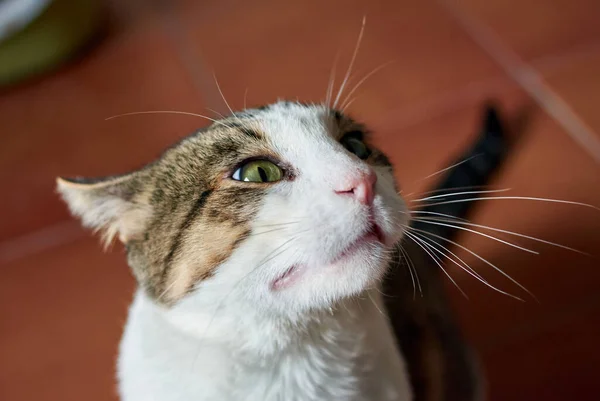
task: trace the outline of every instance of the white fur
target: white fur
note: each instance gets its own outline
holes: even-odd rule
[[[157,305],[140,290],[136,294],[121,345],[118,372],[121,396],[124,401],[225,401],[396,400],[410,400],[411,395],[404,363],[395,343],[376,288],[387,267],[390,247],[401,238],[401,224],[406,222],[406,207],[395,191],[391,171],[385,167],[375,168],[378,179],[373,209],[376,221],[387,236],[390,244],[358,247],[356,253],[342,262],[333,264],[331,260],[368,228],[368,207],[350,197],[335,193],[355,176],[367,172],[371,167],[346,151],[332,136],[331,120],[324,107],[277,104],[257,115],[254,123],[268,136],[275,152],[295,170],[295,180],[273,184],[255,220],[253,232],[217,270],[213,277],[199,283],[193,293],[170,308]],[[271,284],[292,265],[301,265],[296,281],[287,288],[274,290]]]
[[[410,392],[405,368],[393,341],[386,321],[369,298],[358,299],[331,313],[327,312],[295,324],[282,324],[278,319],[256,311],[251,305],[229,303],[221,313],[230,315],[229,319],[202,320],[205,327],[198,330],[182,322],[193,317],[183,312],[168,312],[152,303],[141,291],[137,293],[122,342],[119,363],[120,391],[124,401],[208,400],[289,401],[330,400],[410,400]]]

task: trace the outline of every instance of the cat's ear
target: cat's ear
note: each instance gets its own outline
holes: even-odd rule
[[[137,238],[143,234],[152,213],[150,206],[143,196],[143,186],[135,172],[121,177],[95,180],[57,178],[57,190],[68,205],[72,213],[81,218],[83,225],[101,232],[105,245],[109,244],[116,235],[124,243]]]

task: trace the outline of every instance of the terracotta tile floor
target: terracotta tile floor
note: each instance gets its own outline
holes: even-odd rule
[[[236,108],[253,105],[269,102],[279,97],[317,101],[323,99],[336,52],[340,52],[337,78],[344,74],[364,14],[368,14],[366,30],[350,87],[382,64],[392,61],[363,84],[349,110],[370,125],[392,157],[405,194],[425,190],[434,181],[421,179],[448,164],[475,135],[482,101],[490,97],[498,99],[511,119],[526,109],[530,118],[516,134],[523,139],[493,184],[497,188],[512,188],[510,194],[573,200],[600,206],[600,167],[594,153],[600,122],[596,108],[600,101],[600,28],[596,21],[600,11],[597,1],[501,1],[447,0],[290,2],[229,0],[197,2],[178,0],[170,10],[154,11],[133,1],[126,10],[118,1],[122,26],[81,59],[51,75],[0,94],[0,180],[5,185],[0,206],[0,322],[0,399],[10,401],[49,400],[115,400],[113,367],[118,339],[133,285],[120,249],[104,255],[94,239],[71,221],[53,191],[55,175],[101,175],[119,172],[151,160],[161,149],[206,122],[190,117],[161,114],[125,117],[105,122],[108,116],[143,110],[179,110],[211,115],[206,106],[224,114],[227,110],[214,83],[213,70],[229,103]],[[600,360],[600,323],[599,266],[600,214],[592,209],[568,205],[508,200],[480,202],[472,221],[541,238],[594,254],[595,258],[520,238],[517,243],[541,252],[536,256],[472,234],[462,236],[461,243],[510,274],[537,297],[538,302],[472,255],[462,250],[459,255],[496,285],[527,300],[522,303],[496,293],[449,265],[449,269],[470,300],[448,285],[465,332],[480,354],[488,376],[490,400],[593,400],[596,370]],[[536,76],[517,82],[525,62],[532,65]],[[473,27],[492,34],[492,42],[472,37]],[[583,127],[590,147],[581,146],[581,129],[570,129],[574,119]],[[541,88],[534,100],[528,96],[531,80]],[[510,55],[508,64],[494,56],[500,47]]]
[[[459,7],[479,18],[484,23],[488,25],[515,51],[522,57],[530,61],[538,57],[567,52],[576,47],[591,43],[595,43],[600,36],[600,26],[597,22],[597,17],[600,13],[600,3],[594,0],[555,0],[551,1],[541,0],[528,0],[524,1],[512,0],[441,0],[450,3],[454,3]]]
[[[20,88],[16,88],[0,96],[0,117],[3,132],[16,134],[4,135],[0,149],[0,179],[7,187],[20,188],[0,200],[0,240],[15,237],[67,219],[66,211],[53,192],[55,183],[52,177],[59,175],[107,175],[135,167],[148,161],[167,145],[186,135],[203,123],[192,117],[157,115],[134,116],[105,121],[109,117],[123,113],[144,110],[185,109],[202,109],[203,105],[199,94],[194,91],[192,82],[162,29],[162,23],[155,18],[141,21],[116,37],[111,37],[81,60],[51,76]]]

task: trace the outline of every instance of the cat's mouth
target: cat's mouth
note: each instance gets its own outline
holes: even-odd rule
[[[376,224],[372,223],[369,229],[366,230],[364,234],[348,245],[338,256],[334,258],[330,264],[336,264],[346,259],[356,252],[362,246],[371,243],[380,243],[385,244],[385,237],[380,227]]]
[[[348,245],[345,249],[340,252],[338,256],[334,257],[328,265],[337,265],[347,260],[364,247],[369,246],[372,244],[386,244],[386,238],[381,228],[375,223],[372,221],[370,227],[359,237]],[[289,268],[280,276],[271,283],[271,290],[280,290],[290,286],[297,280],[306,269],[305,265],[294,264]]]

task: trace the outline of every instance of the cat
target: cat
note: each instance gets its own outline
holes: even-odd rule
[[[155,162],[128,174],[97,179],[57,179],[57,189],[74,215],[80,217],[85,226],[101,231],[107,244],[116,236],[126,247],[128,263],[138,284],[120,346],[118,365],[119,394],[123,401],[165,401],[242,400],[255,401],[364,400],[473,400],[480,396],[479,380],[472,356],[453,320],[443,292],[439,271],[419,247],[405,240],[410,226],[410,213],[396,186],[392,166],[385,154],[374,145],[368,130],[345,114],[324,105],[282,101],[267,106],[236,112],[197,132],[165,151]],[[450,170],[445,189],[482,184],[502,160],[491,158],[499,147],[475,147],[490,164],[469,162]],[[419,277],[422,295],[414,297],[414,276],[404,252],[408,252]],[[488,144],[490,138],[485,136],[479,143]],[[454,229],[442,234],[450,238]],[[485,120],[495,122],[493,113]]]

